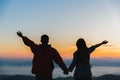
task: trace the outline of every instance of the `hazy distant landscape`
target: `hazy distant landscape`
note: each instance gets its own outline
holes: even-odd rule
[[[32,60],[30,59],[0,59],[0,80],[34,80],[34,77],[31,72],[32,62]],[[91,59],[91,63],[93,67],[92,66],[93,80],[120,80],[120,59]],[[56,80],[73,80],[73,73],[70,73],[70,74],[66,76],[67,75],[63,75],[62,71],[55,63],[55,68],[53,72],[53,78]],[[69,66],[72,60],[64,60],[65,64],[68,66]]]
[[[0,59],[0,66],[10,66],[8,65],[17,66],[31,66],[32,64],[31,65],[32,61],[31,59]],[[94,66],[118,66],[116,67],[120,66],[120,59],[91,59],[91,64]],[[67,66],[69,66],[72,60],[64,60],[64,62],[65,62]],[[55,65],[57,68],[56,64]]]

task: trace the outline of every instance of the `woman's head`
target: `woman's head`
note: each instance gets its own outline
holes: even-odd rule
[[[85,40],[82,38],[81,38],[77,40],[76,45],[78,49],[83,49],[87,48]]]

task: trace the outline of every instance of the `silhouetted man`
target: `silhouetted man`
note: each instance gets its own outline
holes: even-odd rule
[[[41,43],[43,43],[38,45],[36,44],[25,36],[24,37],[20,31],[16,33],[18,34],[17,35],[22,38],[22,39],[25,44],[26,45],[30,47],[32,52],[33,52],[34,55],[32,63],[32,73],[36,75],[36,80],[52,80],[52,74],[54,67],[53,61],[60,66],[61,69],[63,70],[64,74],[68,74],[68,70],[61,57],[55,48],[51,47],[52,46],[48,44],[49,40],[49,37],[46,35],[42,35],[41,38]]]

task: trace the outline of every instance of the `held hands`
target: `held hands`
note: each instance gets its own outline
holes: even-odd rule
[[[67,70],[66,69],[63,73],[67,75],[68,75],[69,71]]]
[[[105,40],[101,43],[103,44],[107,44],[109,42]]]
[[[23,37],[22,33],[19,31],[18,30],[17,34],[19,37]]]

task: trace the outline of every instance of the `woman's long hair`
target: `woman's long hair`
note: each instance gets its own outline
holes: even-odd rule
[[[87,48],[87,46],[85,40],[82,38],[81,38],[77,40],[76,45],[78,50],[86,50]]]
[[[82,60],[80,61],[83,61],[84,62],[86,58],[84,57],[88,57],[88,53],[87,55],[88,51],[88,48],[84,39],[81,38],[77,40],[76,44],[77,48],[78,58]]]

